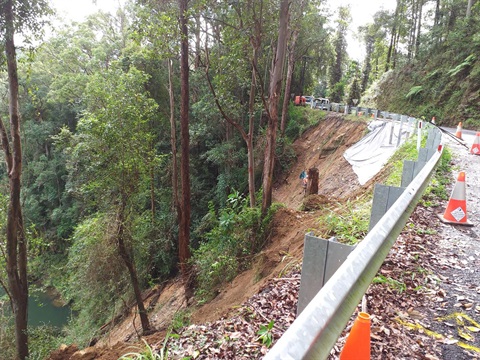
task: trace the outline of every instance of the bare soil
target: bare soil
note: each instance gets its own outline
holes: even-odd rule
[[[268,350],[268,337],[260,338],[258,333],[274,320],[268,333],[275,342],[294,320],[300,278],[304,233],[316,229],[318,216],[326,205],[344,201],[371,191],[373,184],[382,180],[381,174],[362,187],[343,156],[344,150],[363,137],[366,127],[364,122],[345,121],[339,115],[331,116],[306,132],[294,145],[298,162],[276,185],[274,199],[287,205],[275,215],[272,232],[265,250],[258,254],[253,266],[224,287],[215,299],[205,305],[187,304],[180,281],[174,280],[164,286],[148,291],[145,302],[150,309],[150,317],[158,332],[143,339],[157,352],[162,348],[167,329],[176,311],[188,308],[191,312],[191,325],[180,331],[180,338],[168,338],[169,358],[178,359],[188,356],[198,359],[260,359]],[[479,322],[480,304],[479,239],[474,229],[441,224],[436,214],[446,205],[441,203],[435,208],[417,207],[379,272],[387,281],[372,284],[366,294],[369,312],[372,316],[371,343],[372,359],[479,359],[480,334],[475,331]],[[73,345],[64,347],[51,354],[51,360],[82,359],[116,360],[124,353],[144,350],[144,343],[139,341],[136,331],[140,327],[133,311],[129,316],[113,328],[91,348],[79,350]],[[477,179],[476,185],[467,182],[467,196],[475,201],[471,219],[478,227],[480,210],[478,185],[480,156],[465,156],[465,149],[452,142],[456,157],[454,167],[462,167],[473,173],[466,178]],[[317,167],[320,173],[320,194],[304,198],[299,176],[302,169]],[[337,359],[353,321],[350,321],[331,353],[331,359]],[[306,207],[308,211],[299,210]]]

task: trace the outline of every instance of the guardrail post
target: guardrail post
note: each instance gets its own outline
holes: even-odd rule
[[[422,121],[418,121],[417,128],[417,151],[419,151],[421,147],[422,133]]]
[[[394,123],[392,120],[390,123],[391,126],[389,140],[389,145],[392,145],[394,130]]]
[[[398,147],[400,145],[402,134],[403,122],[403,118],[401,118],[400,123],[399,131],[398,135],[397,142],[396,146]]]
[[[416,161],[404,160],[401,181],[401,186],[404,187],[408,186],[411,182],[418,174],[418,173],[422,170],[426,163],[426,161]]]
[[[427,136],[426,148],[435,149],[437,148],[441,141],[441,132],[437,131],[436,132],[436,128],[428,127]]]
[[[421,148],[419,152],[418,157],[419,161],[422,161],[427,162],[437,151],[437,149],[435,148]]]
[[[301,282],[298,299],[297,312],[297,317],[320,290],[324,285],[337,270],[354,248],[353,246],[336,242],[334,238],[327,240],[316,237],[311,233],[305,234],[304,245],[304,252],[302,265]]]
[[[385,214],[400,196],[406,188],[402,187],[398,187],[390,186],[379,184],[375,184],[373,200],[372,201],[372,206],[369,227],[369,232]]]

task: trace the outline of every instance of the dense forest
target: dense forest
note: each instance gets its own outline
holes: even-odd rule
[[[60,24],[45,0],[0,0],[0,22],[2,51],[0,57],[0,132],[3,154],[0,195],[0,282],[6,294],[0,299],[8,311],[0,311],[0,352],[6,358],[34,358],[63,342],[87,345],[102,325],[121,312],[131,300],[136,302],[144,334],[152,330],[140,296],[143,290],[178,275],[191,296],[206,302],[214,296],[216,287],[238,274],[264,245],[277,204],[272,199],[272,187],[294,159],[291,143],[318,118],[312,110],[293,106],[292,96],[305,94],[329,98],[331,102],[352,104],[358,98],[361,104],[452,125],[462,120],[465,127],[480,127],[480,2],[469,0],[397,0],[395,11],[378,10],[371,22],[352,30],[350,8],[328,8],[323,0],[128,1],[114,13],[99,12],[80,23]],[[26,329],[28,291],[37,286],[53,287],[76,313],[65,329]],[[347,31],[354,31],[359,45],[365,48],[365,58],[361,62],[348,58]]]

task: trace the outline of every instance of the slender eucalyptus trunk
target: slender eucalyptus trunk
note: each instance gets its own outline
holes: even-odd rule
[[[434,21],[434,26],[438,26],[440,22],[440,1],[442,0],[436,0],[435,10]]]
[[[418,1],[416,0],[412,0],[411,5],[412,11],[412,15],[409,22],[409,29],[408,50],[407,57],[409,61],[414,57],[414,45],[416,42],[416,37],[415,39],[416,34],[417,22],[417,13]]]
[[[188,37],[187,12],[188,0],[178,0],[180,13],[179,17],[181,38],[181,54],[180,58],[181,68],[181,84],[180,117],[181,149],[181,168],[180,166],[182,195],[181,208],[179,214],[179,254],[180,270],[186,281],[188,277],[189,269],[188,262],[191,256],[190,249],[191,198],[189,162],[189,67],[188,63],[189,51]]]
[[[474,0],[468,0],[466,15],[466,18],[469,18],[471,15],[471,10],[474,3]]]
[[[272,203],[273,181],[273,175],[275,160],[276,141],[278,125],[278,108],[282,85],[282,72],[286,49],[290,0],[282,0],[280,7],[279,29],[276,50],[272,63],[272,67],[270,79],[268,110],[268,123],[266,137],[265,155],[263,173],[263,186],[262,213],[265,216]]]
[[[397,26],[401,3],[402,0],[397,0],[396,8],[394,18],[391,34],[389,47],[388,49],[386,62],[385,71],[389,71],[391,64],[393,56],[394,58],[395,48],[395,41],[397,34]]]
[[[9,96],[10,141],[6,129],[0,118],[0,130],[9,179],[10,197],[7,215],[6,240],[6,269],[8,281],[8,293],[11,303],[15,321],[16,359],[25,360],[29,356],[27,327],[28,319],[28,290],[27,267],[27,249],[20,198],[21,189],[22,153],[20,131],[20,119],[18,97],[19,87],[17,69],[16,51],[14,41],[14,17],[12,0],[4,0],[3,14],[5,21],[5,49],[8,74]]]
[[[290,92],[293,75],[295,64],[295,48],[299,33],[298,29],[295,29],[292,34],[289,48],[288,59],[288,64],[287,71],[285,88],[283,102],[281,119],[280,130],[283,137],[285,133],[287,119],[288,107],[290,100]]]
[[[178,209],[180,205],[178,195],[178,175],[177,152],[176,124],[175,117],[175,112],[174,105],[175,101],[173,85],[173,70],[172,61],[170,58],[168,61],[169,95],[170,115],[171,135],[170,142],[171,140],[172,160],[172,183],[173,203],[174,211],[178,214]]]
[[[254,132],[254,122],[255,116],[254,111],[256,87],[256,80],[255,69],[257,65],[258,61],[258,47],[254,45],[252,64],[252,74],[250,91],[249,98],[249,131],[247,135],[246,143],[247,147],[248,169],[248,181],[249,191],[250,207],[254,208],[256,204],[255,191],[254,150],[253,144]]]
[[[132,252],[127,246],[126,242],[125,221],[125,212],[126,204],[124,199],[121,203],[117,218],[118,225],[117,238],[117,245],[119,254],[127,268],[130,278],[142,326],[142,330],[144,334],[149,333],[151,329],[146,309],[144,305],[139,283],[138,276]]]
[[[414,57],[417,57],[418,55],[420,44],[420,40],[422,20],[423,4],[423,0],[419,0],[418,7],[418,11],[417,30],[415,46],[415,50]]]

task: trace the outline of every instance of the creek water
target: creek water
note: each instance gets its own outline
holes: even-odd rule
[[[37,327],[44,325],[48,325],[60,328],[68,322],[71,316],[71,309],[67,306],[58,306],[50,294],[46,292],[34,291],[30,290],[28,309],[28,322],[29,326]],[[0,299],[5,294],[4,289],[0,287]],[[9,307],[8,303],[7,301],[5,306]]]

